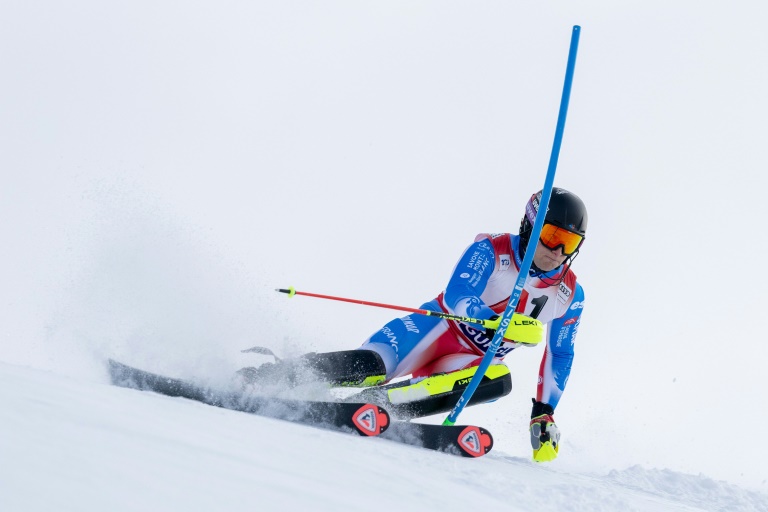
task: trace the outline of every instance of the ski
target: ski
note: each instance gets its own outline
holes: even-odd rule
[[[323,381],[332,386],[365,387],[360,393],[347,397],[344,401],[375,404],[387,410],[393,420],[388,430],[379,437],[392,441],[441,452],[468,457],[479,457],[489,452],[493,446],[493,438],[488,430],[472,425],[434,425],[401,421],[450,411],[474,373],[475,368],[433,376],[416,382],[406,381],[382,386],[374,384],[383,378],[379,373],[386,373],[379,358],[373,358],[370,351],[346,351],[318,354],[308,354],[292,361],[281,360],[268,348],[257,346],[242,351],[272,356],[276,363],[267,363],[257,368],[247,367],[238,372],[244,377],[246,382],[257,383],[262,379],[267,382],[284,382],[287,387],[302,379]],[[481,384],[470,405],[494,400],[511,392],[511,380],[508,368],[503,365],[494,365],[483,378]]]
[[[493,448],[493,439],[491,433],[484,428],[472,425],[437,425],[407,422],[395,420],[388,430],[380,436],[381,438],[405,444],[465,457],[479,457],[488,453]]]
[[[377,405],[369,403],[355,403],[274,398],[233,391],[222,392],[186,381],[154,374],[109,359],[109,372],[112,384],[125,387],[154,392],[173,397],[181,397],[214,406],[304,424],[337,430],[346,430],[351,429],[363,436],[376,436],[385,432],[391,423],[389,415],[385,409]]]
[[[173,397],[181,397],[214,406],[298,423],[338,430],[353,430],[363,436],[379,436],[390,441],[466,457],[479,457],[489,452],[493,446],[493,439],[489,431],[481,427],[470,425],[443,426],[391,420],[386,409],[376,404],[360,402],[339,402],[273,398],[234,391],[222,392],[183,380],[152,373],[109,359],[109,372],[112,383],[119,386],[154,392]]]

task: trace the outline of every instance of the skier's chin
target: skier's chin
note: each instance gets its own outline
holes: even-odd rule
[[[544,256],[539,260],[541,261],[536,262],[536,266],[544,272],[548,272],[553,270],[559,267],[562,263],[561,261],[551,258]]]

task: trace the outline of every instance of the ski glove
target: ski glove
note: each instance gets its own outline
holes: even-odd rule
[[[504,333],[504,337],[505,341],[523,344],[533,346],[541,342],[544,338],[544,326],[541,322],[533,318],[518,313],[514,313],[511,320]],[[491,340],[500,326],[501,316],[495,315],[489,319],[484,321],[486,328],[486,334]]]
[[[557,457],[559,449],[560,432],[553,418],[554,411],[553,407],[548,404],[533,399],[533,406],[531,415],[530,430],[531,442],[533,450],[533,459],[537,462],[545,462],[553,460]]]

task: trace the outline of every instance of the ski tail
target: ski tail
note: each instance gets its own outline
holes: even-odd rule
[[[447,426],[395,421],[386,433],[382,434],[382,438],[410,445],[461,456],[475,458],[480,457],[490,452],[493,447],[493,438],[490,432],[482,427],[471,425],[457,425]]]

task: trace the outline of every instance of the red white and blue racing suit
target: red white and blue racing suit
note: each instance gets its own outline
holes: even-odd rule
[[[454,371],[478,365],[491,341],[479,325],[446,320],[430,316],[414,314],[391,321],[367,340],[360,349],[373,350],[381,355],[387,368],[387,380],[408,375],[423,377],[437,373]],[[561,267],[545,274],[531,271],[515,311],[536,318],[547,325],[547,343],[540,367],[536,399],[556,407],[569,377],[574,353],[574,343],[584,302],[584,293],[571,269]],[[520,236],[505,234],[480,234],[464,253],[455,268],[445,291],[433,300],[423,304],[420,308],[480,319],[488,319],[503,312],[516,282],[522,261],[519,248]],[[498,349],[494,363],[498,363],[519,344],[504,341]]]

